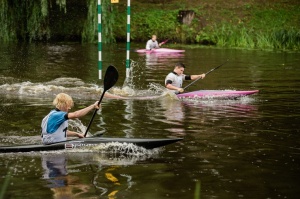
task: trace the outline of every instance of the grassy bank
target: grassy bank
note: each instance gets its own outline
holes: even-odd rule
[[[146,7],[144,0],[136,9],[133,5],[133,15],[132,26],[134,31],[132,31],[132,40],[143,41],[147,40],[151,34],[157,34],[161,40],[168,38],[175,43],[194,43],[202,45],[214,45],[224,47],[259,48],[266,49],[285,49],[300,50],[300,3],[296,1],[226,1],[226,2],[214,0],[190,1],[177,1],[173,0],[167,4],[162,3],[154,4],[149,3]],[[179,10],[192,10],[196,13],[195,17],[190,25],[182,25],[177,22],[177,15]]]
[[[215,0],[131,0],[131,41],[138,42],[145,42],[155,33],[160,41],[169,39],[169,43],[186,44],[209,45],[224,47],[300,50],[300,0],[231,0],[225,1]],[[97,43],[97,1],[91,0],[80,0],[76,1],[66,0],[41,0],[25,1],[21,3],[17,0],[4,0],[0,7],[0,21],[2,25],[0,32],[0,41],[4,42],[19,41],[73,41]],[[127,1],[122,0],[117,4],[111,4],[109,0],[102,0],[102,39],[104,43],[126,41]],[[195,14],[191,24],[181,24],[177,17],[180,10],[192,10]]]

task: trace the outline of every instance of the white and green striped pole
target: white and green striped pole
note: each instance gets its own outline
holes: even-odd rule
[[[101,0],[98,0],[98,7],[97,5],[98,13],[98,67],[99,75],[99,79],[102,79],[102,22],[101,24],[102,19],[101,12],[102,14]]]
[[[127,3],[127,36],[126,53],[126,77],[128,78],[130,75],[130,0],[128,0]]]

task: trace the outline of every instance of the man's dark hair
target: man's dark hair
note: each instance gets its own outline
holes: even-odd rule
[[[182,63],[177,63],[176,62],[175,67],[181,67],[185,68],[185,65]]]

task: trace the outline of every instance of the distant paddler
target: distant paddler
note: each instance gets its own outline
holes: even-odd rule
[[[161,48],[159,47],[168,41],[167,40],[160,43],[157,42],[157,37],[156,35],[152,35],[152,38],[151,39],[147,41],[146,46],[146,50],[149,50]]]

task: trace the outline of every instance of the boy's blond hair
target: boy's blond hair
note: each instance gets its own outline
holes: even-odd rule
[[[71,97],[67,94],[63,93],[59,93],[53,101],[53,105],[60,110],[64,108],[72,108],[74,105],[74,103]]]

